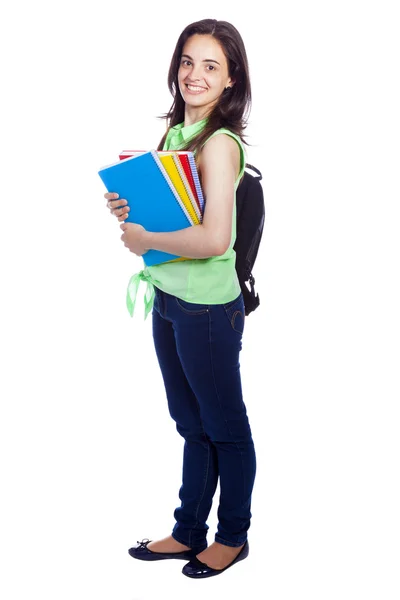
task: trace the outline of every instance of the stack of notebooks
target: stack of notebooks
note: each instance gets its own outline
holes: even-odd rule
[[[126,221],[141,224],[146,230],[154,232],[169,232],[201,224],[204,211],[204,199],[195,162],[193,153],[188,151],[134,151],[127,150],[120,153],[119,162],[101,168],[98,173],[108,192],[118,193],[120,198],[126,199],[130,208]],[[185,258],[156,250],[150,250],[143,255],[144,265],[149,266]]]

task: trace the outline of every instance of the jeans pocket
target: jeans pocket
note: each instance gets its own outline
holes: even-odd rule
[[[244,300],[241,292],[238,297],[232,301],[224,304],[224,309],[233,330],[242,335],[244,330],[245,315]]]
[[[188,302],[177,297],[175,297],[176,304],[180,310],[186,314],[191,315],[199,315],[204,314],[209,312],[209,305]]]

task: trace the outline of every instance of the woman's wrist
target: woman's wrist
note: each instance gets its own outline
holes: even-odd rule
[[[146,249],[146,251],[153,249],[152,242],[154,242],[154,233],[146,230],[144,232],[144,245]]]

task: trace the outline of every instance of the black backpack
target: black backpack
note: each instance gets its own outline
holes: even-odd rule
[[[263,191],[261,183],[262,176],[260,170],[247,163],[245,168],[253,171],[255,175],[245,171],[243,178],[236,191],[237,233],[234,249],[236,253],[236,269],[244,300],[246,317],[260,305],[259,295],[255,293],[254,285],[255,281],[252,271],[257,255],[263,231],[265,216],[265,207]]]

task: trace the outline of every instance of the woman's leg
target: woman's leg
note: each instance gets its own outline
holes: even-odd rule
[[[246,542],[251,516],[250,506],[256,468],[256,461],[253,441],[242,394],[239,358],[244,322],[244,308],[242,296],[227,305],[198,305],[186,302],[166,294],[165,316],[172,323],[180,366],[193,393],[198,402],[202,426],[205,434],[215,448],[217,457],[221,492],[218,513],[219,524],[215,540],[223,545],[239,548]],[[183,505],[191,501],[192,485],[183,486],[181,496]],[[174,385],[174,374],[167,377],[170,390]],[[199,425],[196,434],[199,441],[201,432]],[[188,462],[188,472],[192,469]]]
[[[218,467],[215,449],[205,433],[200,414],[198,402],[184,372],[177,352],[174,325],[165,315],[166,303],[164,294],[157,289],[153,313],[153,333],[155,348],[165,386],[170,414],[175,421],[178,432],[185,439],[183,464],[182,485],[180,492],[181,505],[174,513],[176,524],[172,534],[175,540],[191,548],[198,548],[205,545],[208,527],[206,523],[210,510],[218,479]]]

